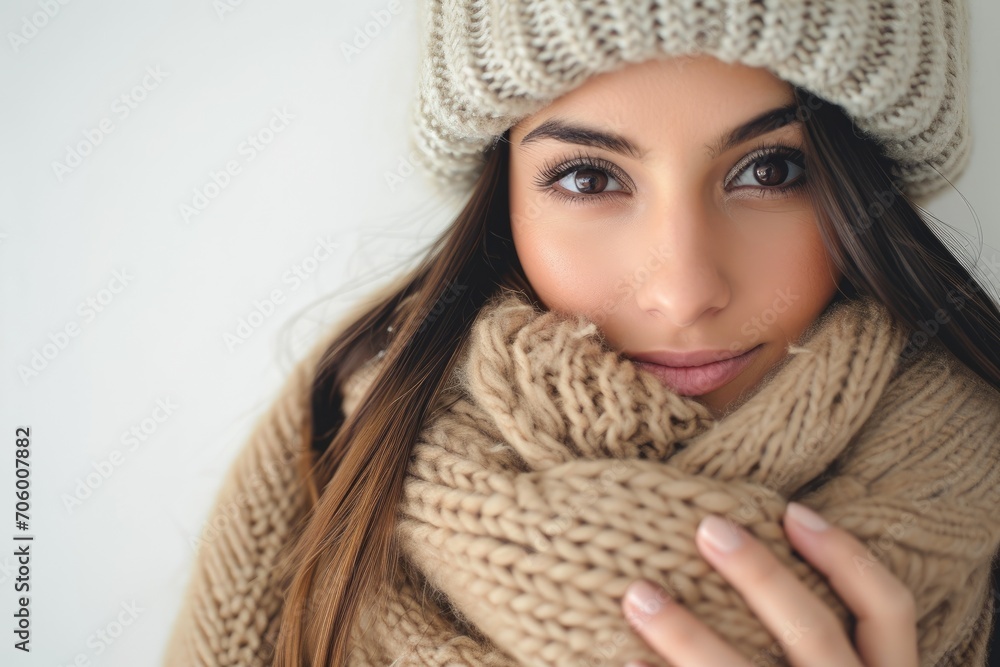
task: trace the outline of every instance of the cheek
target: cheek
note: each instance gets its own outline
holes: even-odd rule
[[[822,311],[836,292],[840,274],[825,246],[813,215],[804,214],[789,222],[760,233],[756,239],[747,241],[741,254],[748,262],[743,274],[753,281],[752,288],[759,311],[779,310],[776,325],[785,339],[795,339]]]
[[[572,207],[547,203],[547,197],[537,196],[511,195],[511,230],[517,255],[528,280],[544,305],[551,310],[574,313],[592,314],[604,306],[615,294],[615,285],[621,282],[621,249],[608,242],[609,224],[586,219],[584,215],[574,217]]]

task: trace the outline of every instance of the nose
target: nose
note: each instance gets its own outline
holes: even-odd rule
[[[662,317],[678,328],[691,326],[707,313],[717,312],[728,304],[731,296],[731,286],[724,266],[722,249],[717,240],[707,212],[702,206],[691,206],[683,213],[674,208],[672,216],[661,215],[647,226],[650,232],[646,239],[657,261],[652,261],[647,279],[640,284],[636,292],[637,306],[655,317]]]

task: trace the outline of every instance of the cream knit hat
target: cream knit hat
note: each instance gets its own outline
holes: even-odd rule
[[[780,78],[843,107],[859,129],[876,138],[898,165],[891,176],[909,197],[928,197],[946,187],[967,165],[970,147],[967,101],[968,79],[968,21],[965,0],[780,0],[766,3],[748,0],[425,0],[422,66],[419,73],[413,140],[418,159],[445,188],[468,189],[483,168],[483,153],[504,131],[594,75],[651,58],[704,53],[725,61],[766,68]]]

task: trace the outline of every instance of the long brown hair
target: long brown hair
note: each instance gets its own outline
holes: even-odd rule
[[[285,595],[272,663],[281,667],[345,665],[360,605],[379,598],[379,589],[390,581],[397,550],[392,533],[411,449],[430,408],[445,384],[474,318],[488,298],[504,287],[518,290],[538,302],[519,264],[511,238],[508,202],[509,145],[506,134],[485,156],[485,166],[462,212],[430,248],[421,264],[353,321],[332,341],[317,369],[311,397],[311,446],[301,456],[301,477],[309,496],[309,508],[285,549],[278,571]],[[844,276],[841,296],[873,294],[913,333],[905,354],[914,354],[935,339],[991,385],[1000,391],[1000,312],[981,285],[927,226],[912,203],[892,183],[893,162],[885,157],[877,143],[857,131],[842,109],[796,88],[796,98],[806,129],[806,172],[824,241]],[[386,366],[349,420],[345,420],[339,397],[340,384],[383,346]]]

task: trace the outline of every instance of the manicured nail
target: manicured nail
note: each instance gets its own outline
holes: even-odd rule
[[[786,511],[787,515],[791,516],[793,520],[810,530],[817,532],[823,531],[829,527],[828,522],[815,512],[806,506],[795,502],[789,502]]]
[[[637,612],[647,615],[655,614],[669,602],[670,598],[666,592],[660,588],[643,579],[639,579],[631,583],[626,590],[625,596],[627,604]]]
[[[704,538],[717,550],[724,553],[730,552],[738,548],[743,542],[743,538],[736,526],[730,526],[721,516],[709,514],[700,523],[698,529]]]

